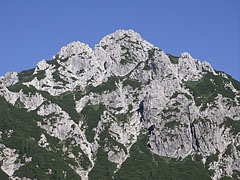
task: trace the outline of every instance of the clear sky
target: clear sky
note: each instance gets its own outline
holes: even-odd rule
[[[137,32],[146,40],[168,53],[179,56],[181,52],[189,52],[193,57],[201,60],[210,62],[215,69],[223,71],[231,75],[236,79],[240,80],[240,51],[239,43],[240,39],[239,34],[240,30],[239,25],[239,13],[240,5],[239,0],[118,0],[38,0],[0,0],[0,76],[9,71],[16,71],[18,72],[35,67],[38,61],[45,59],[49,59],[59,51],[61,47],[73,41],[78,41],[88,44],[92,48],[106,35],[120,29],[132,29]]]

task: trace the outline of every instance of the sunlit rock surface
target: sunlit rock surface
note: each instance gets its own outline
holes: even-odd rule
[[[60,52],[49,61],[41,60],[34,69],[17,73],[8,73],[0,79],[1,108],[6,107],[1,113],[19,111],[23,112],[23,117],[5,114],[3,122],[0,126],[1,136],[0,163],[2,171],[10,178],[28,179],[37,179],[46,177],[68,179],[79,177],[84,180],[98,178],[103,178],[100,171],[109,175],[108,180],[118,176],[127,161],[131,161],[133,148],[142,137],[147,137],[144,147],[156,156],[173,158],[180,162],[188,158],[195,162],[198,155],[202,169],[210,179],[219,179],[223,177],[240,178],[240,83],[224,73],[214,70],[209,63],[194,59],[187,51],[176,57],[168,54],[146,41],[142,39],[140,35],[132,30],[119,30],[106,36],[92,50],[88,45],[78,42],[73,42],[61,48]],[[13,144],[15,136],[21,135],[20,120],[33,131],[24,137],[18,137],[19,144]],[[38,159],[44,151],[46,157],[52,157],[47,163],[63,162],[62,167],[50,166],[45,169],[43,161]],[[31,169],[38,168],[34,177],[34,171],[26,175],[24,167]],[[102,163],[108,163],[111,168],[99,169]],[[8,116],[10,121],[16,117],[15,125],[8,125]],[[10,126],[13,130],[13,136],[7,136]],[[33,154],[39,153],[38,158]],[[30,145],[35,148],[28,148]],[[25,117],[25,113],[30,115]],[[51,153],[55,153],[54,158]]]

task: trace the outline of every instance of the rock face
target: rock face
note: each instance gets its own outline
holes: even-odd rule
[[[240,83],[224,73],[214,70],[209,63],[196,60],[187,52],[182,53],[179,58],[166,53],[141,38],[139,34],[131,30],[119,30],[101,39],[93,51],[88,45],[78,42],[73,42],[61,48],[60,52],[49,61],[43,60],[38,63],[36,68],[18,73],[8,73],[0,79],[0,162],[1,167],[0,174],[6,179],[84,179],[197,179],[218,179],[225,178],[240,179]]]

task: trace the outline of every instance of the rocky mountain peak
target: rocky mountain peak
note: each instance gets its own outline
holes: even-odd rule
[[[185,59],[192,59],[192,57],[188,52],[185,52],[181,53],[181,54],[180,58]]]
[[[120,29],[122,30],[117,30],[117,31],[106,36],[96,45],[96,48],[101,47],[107,51],[112,50],[117,46],[125,47],[128,48],[133,47],[131,48],[138,47],[138,49],[140,49],[144,48],[144,49],[153,47],[153,45],[142,39],[140,35],[132,30],[124,30]]]
[[[42,59],[35,68],[17,73],[8,73],[0,79],[0,178],[4,177],[12,179],[80,179],[84,180],[101,179],[168,179],[211,179],[215,180],[223,178],[240,179],[240,83],[223,72],[219,72],[213,69],[209,63],[192,58],[190,54],[185,52],[179,57],[168,54],[141,38],[140,35],[131,30],[120,30],[106,36],[96,45],[93,51],[88,45],[78,42],[73,42],[61,48],[60,52],[49,61]]]
[[[60,59],[61,57],[62,59],[67,58],[73,55],[80,55],[84,53],[89,54],[93,51],[92,50],[87,44],[82,43],[78,41],[73,41],[75,42],[72,42],[61,48],[61,49],[58,54]]]
[[[117,30],[117,31],[106,36],[100,41],[100,44],[106,44],[120,41],[124,40],[125,41],[130,41],[130,40],[134,42],[137,42],[142,40],[141,35],[136,32],[135,32],[132,30],[127,30],[119,29],[121,30]]]

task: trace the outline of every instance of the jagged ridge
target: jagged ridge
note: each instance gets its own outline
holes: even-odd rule
[[[120,30],[105,37],[96,45],[93,51],[88,45],[78,42],[73,42],[62,48],[58,54],[49,61],[43,60],[38,63],[36,68],[19,73],[8,73],[0,79],[0,91],[2,106],[0,113],[4,115],[6,111],[11,113],[4,119],[16,119],[11,126],[6,123],[9,121],[2,121],[1,127],[1,169],[11,177],[24,177],[41,179],[45,177],[69,179],[76,179],[77,175],[84,179],[125,179],[134,178],[149,179],[153,178],[158,179],[178,178],[183,179],[193,178],[198,179],[219,179],[224,176],[239,179],[240,133],[239,113],[240,93],[239,82],[222,72],[215,71],[209,63],[193,59],[188,53],[184,53],[179,57],[175,57],[164,52],[141,38],[140,35],[131,30]],[[37,133],[30,132],[22,137],[21,127],[14,126],[18,121],[33,123],[30,128],[34,129]],[[51,157],[51,153],[56,153],[47,169],[44,161],[40,160],[45,155]],[[30,143],[39,152],[39,156],[27,148]],[[29,118],[19,119],[19,111]],[[25,142],[22,145],[11,143],[13,141]],[[56,162],[63,164],[62,166],[55,166]],[[180,170],[171,167],[181,166]],[[17,115],[12,116],[16,111]]]

